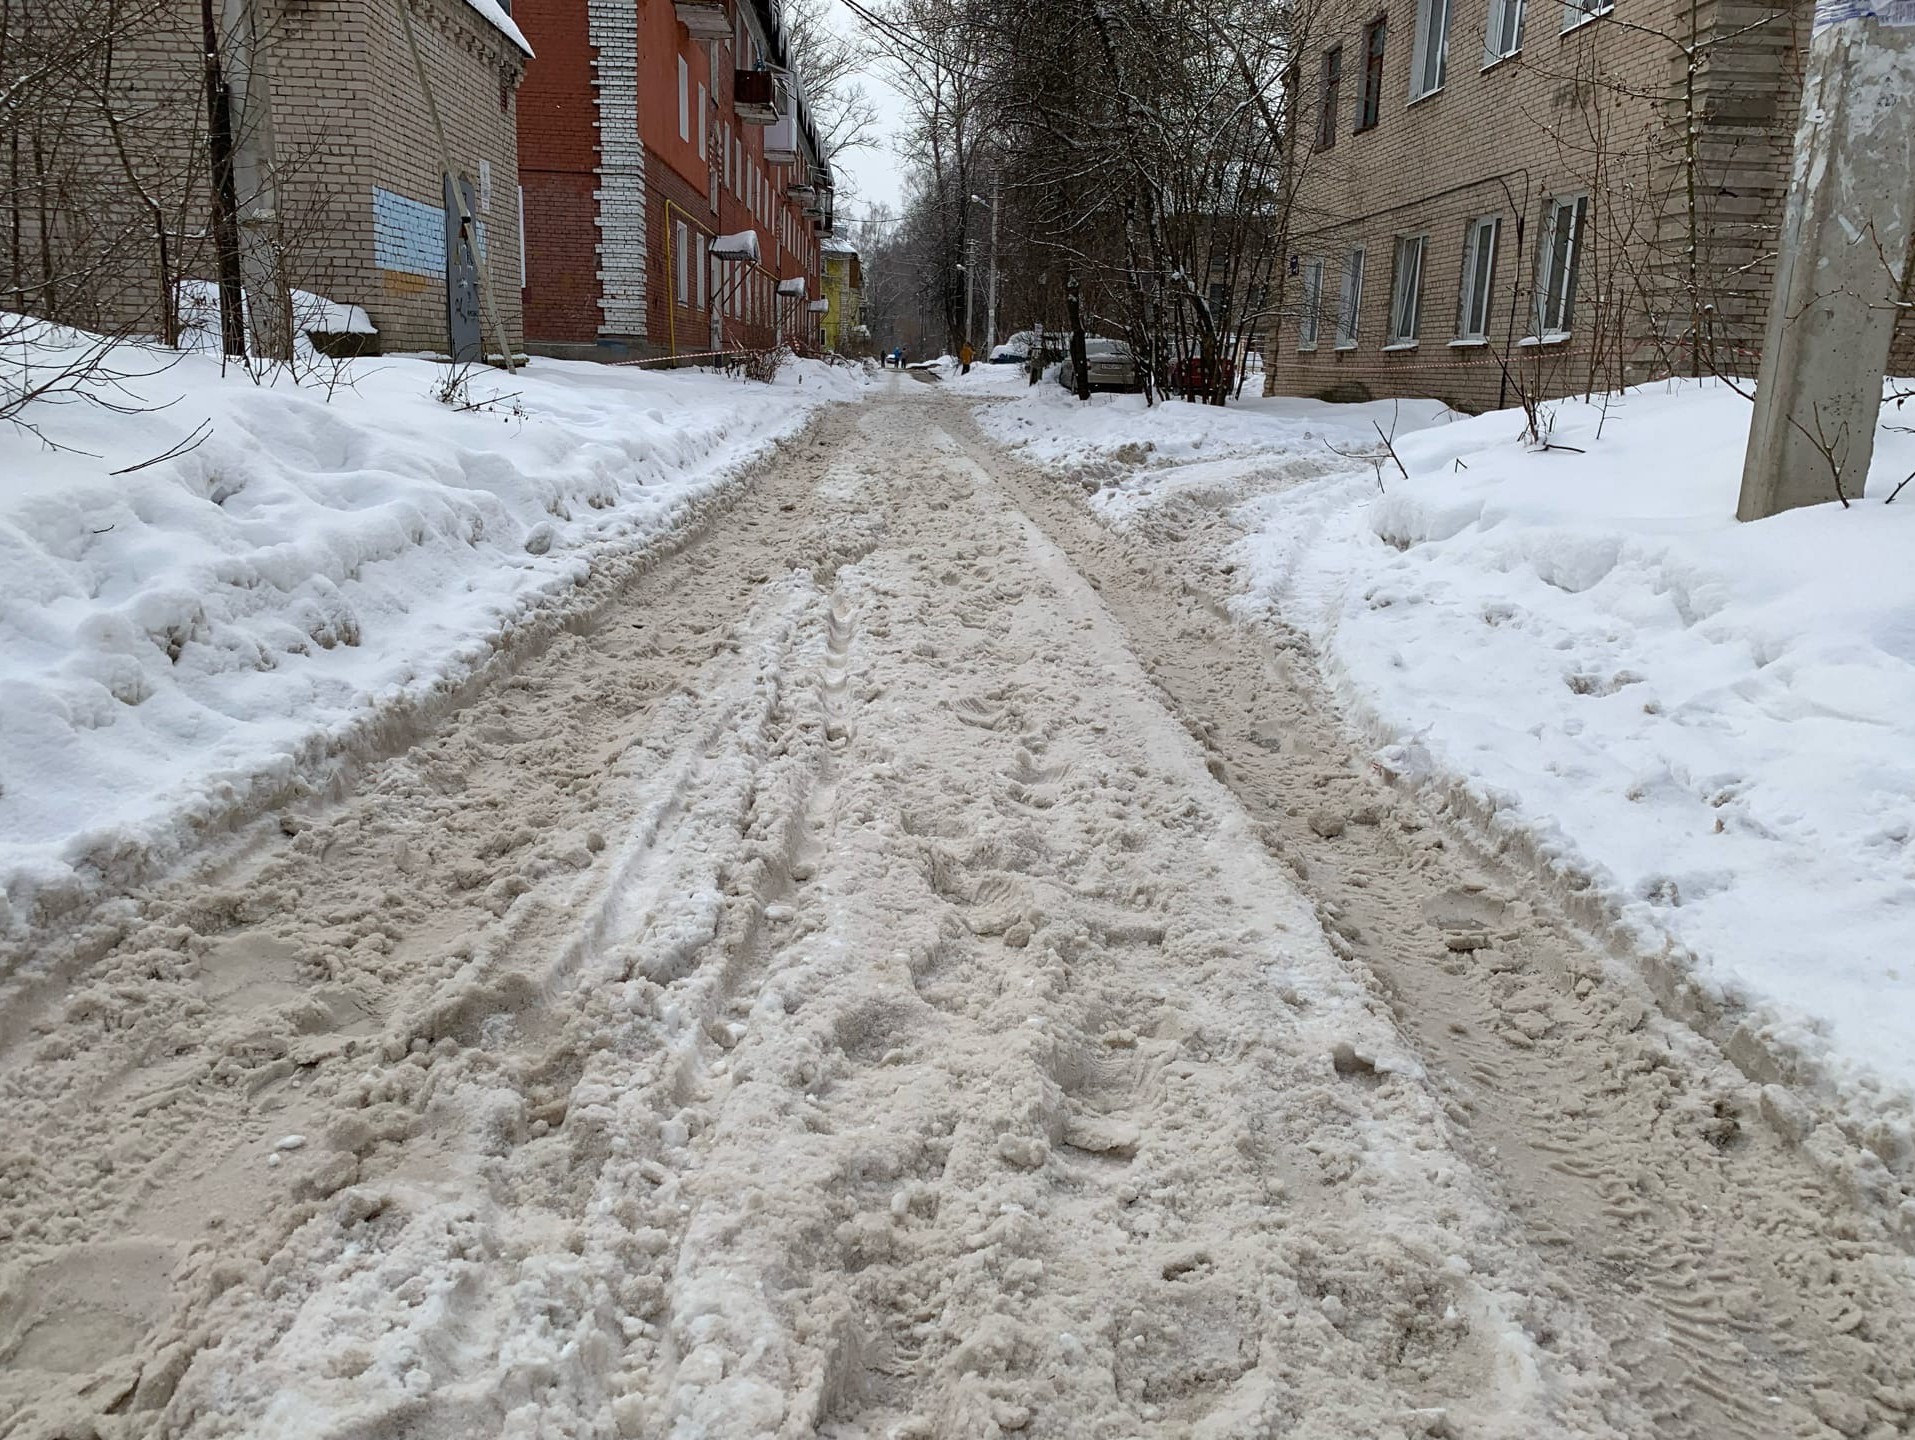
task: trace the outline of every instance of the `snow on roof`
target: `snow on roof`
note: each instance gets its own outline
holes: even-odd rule
[[[835,235],[827,235],[821,243],[821,249],[827,253],[858,254],[856,246],[842,237]]]
[[[467,4],[501,32],[530,58],[534,53],[523,33],[512,19],[507,9],[496,0],[466,0]]]
[[[746,260],[757,264],[761,258],[759,235],[754,228],[745,231],[718,236],[710,245],[710,253],[714,258],[724,261]]]
[[[808,290],[808,281],[803,277],[790,277],[779,281],[777,288],[777,293],[784,296],[800,296],[806,294]]]

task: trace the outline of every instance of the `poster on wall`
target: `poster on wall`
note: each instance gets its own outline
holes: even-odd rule
[[[455,177],[447,173],[443,178],[446,244],[446,285],[449,352],[454,364],[474,363],[483,360],[476,226],[477,207],[472,181],[462,174],[456,177],[458,191],[454,189]]]

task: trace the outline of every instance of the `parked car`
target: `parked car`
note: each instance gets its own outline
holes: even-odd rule
[[[1091,389],[1138,391],[1142,390],[1142,380],[1132,351],[1125,342],[1097,337],[1087,337],[1085,344],[1087,378]],[[1059,383],[1068,389],[1076,390],[1075,364],[1067,353],[1058,375]]]
[[[1028,364],[1035,355],[1046,365],[1064,359],[1068,346],[1068,334],[1056,331],[1023,330],[1010,334],[1005,343],[992,350],[990,364]]]

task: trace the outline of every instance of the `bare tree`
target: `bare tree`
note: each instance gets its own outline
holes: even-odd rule
[[[860,79],[868,59],[859,40],[833,24],[833,0],[788,0],[784,14],[787,44],[792,62],[801,77],[811,116],[827,160],[844,153],[876,145],[879,113]]]

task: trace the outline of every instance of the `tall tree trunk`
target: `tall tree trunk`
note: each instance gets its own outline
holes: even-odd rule
[[[244,358],[246,354],[243,279],[238,225],[230,94],[222,73],[219,33],[212,0],[201,0],[205,82],[209,127],[208,142],[213,194],[213,234],[217,259],[223,347],[226,356]]]
[[[1080,285],[1077,277],[1073,274],[1066,279],[1066,301],[1071,332],[1070,349],[1075,392],[1080,401],[1089,401],[1091,394],[1088,376],[1086,339],[1082,316]]]

